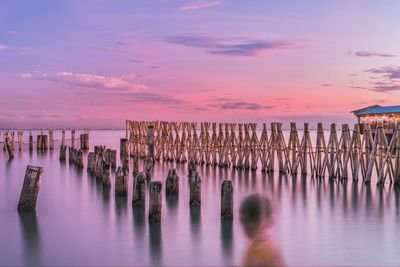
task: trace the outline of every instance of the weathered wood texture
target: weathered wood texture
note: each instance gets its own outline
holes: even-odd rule
[[[162,183],[159,181],[151,181],[149,185],[149,221],[160,221],[161,219],[162,198]]]
[[[128,192],[128,177],[129,173],[121,167],[119,166],[116,171],[115,174],[115,195],[118,196],[127,196]]]
[[[146,178],[144,173],[143,172],[139,172],[134,178],[133,189],[133,196],[132,205],[135,206],[144,206],[145,204],[145,198],[146,192],[145,194],[146,186]]]
[[[221,187],[221,217],[225,219],[228,219],[233,218],[233,185],[231,180],[224,180]]]
[[[178,194],[179,192],[179,177],[176,172],[176,169],[170,169],[168,173],[168,175],[166,179],[166,194]]]
[[[80,148],[83,150],[88,150],[89,148],[89,134],[87,131],[86,133],[80,134]]]
[[[290,123],[290,133],[288,141],[284,136],[281,123],[273,122],[269,131],[264,123],[261,134],[257,134],[257,123],[201,123],[199,129],[197,123],[181,122],[165,122],[155,121],[149,122],[127,121],[127,129],[129,145],[129,155],[133,157],[167,161],[188,162],[189,174],[196,170],[196,166],[202,164],[217,166],[224,168],[230,167],[255,171],[260,167],[261,171],[270,172],[277,170],[283,174],[295,174],[310,175],[317,177],[329,177],[333,179],[347,179],[351,178],[356,181],[361,178],[368,183],[374,172],[378,179],[378,183],[384,183],[387,179],[399,183],[400,163],[400,145],[399,124],[390,139],[384,132],[381,126],[372,131],[369,125],[356,124],[351,132],[347,123],[341,126],[341,132],[337,130],[336,124],[331,124],[330,129],[327,135],[321,123],[318,124],[315,143],[312,142],[309,124],[305,122],[301,136],[298,131],[295,123]],[[362,125],[363,133],[359,130]]]
[[[41,167],[37,167],[28,165],[26,171],[22,188],[18,205],[18,210],[31,210],[36,208],[37,198],[40,186],[40,181],[45,169]]]

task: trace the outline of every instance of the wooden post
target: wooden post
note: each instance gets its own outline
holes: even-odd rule
[[[10,143],[12,151],[14,151],[15,136],[15,131],[12,131],[11,134],[11,139]]]
[[[17,132],[18,136],[18,141],[19,151],[23,150],[22,149],[23,139],[23,131],[19,131]]]
[[[133,158],[133,176],[135,176],[139,171],[139,157],[138,155],[134,155]]]
[[[54,139],[53,130],[50,130],[49,133],[49,148],[50,150],[54,150]]]
[[[121,161],[122,159],[122,168],[125,170],[129,171],[129,157],[125,155],[126,156],[122,156]]]
[[[65,143],[65,129],[62,129],[62,136],[61,145],[63,146],[67,145]]]
[[[67,147],[65,145],[61,145],[60,147],[60,151],[59,160],[61,161],[65,161],[66,159],[66,153]]]
[[[75,129],[72,129],[71,132],[71,141],[70,145],[73,149],[74,148],[75,138]]]
[[[233,188],[232,181],[230,180],[224,180],[221,187],[221,217],[224,219],[229,219],[233,218]]]
[[[95,159],[95,155],[94,152],[90,152],[88,153],[87,162],[87,169],[90,175],[92,175],[94,172],[96,163]]]
[[[397,125],[397,134],[392,137],[393,139],[394,137],[396,141],[395,154],[395,169],[394,167],[395,173],[394,182],[397,186],[398,185],[400,184],[400,125]]]
[[[82,169],[84,166],[83,158],[83,154],[80,148],[77,152],[76,165],[77,168]]]
[[[110,150],[109,161],[111,165],[111,166],[113,169],[116,168],[116,150]]]
[[[153,222],[156,221],[160,221],[161,219],[161,215],[162,199],[161,195],[162,187],[162,183],[159,181],[151,181],[149,187],[149,221]]]
[[[133,189],[133,196],[132,205],[135,206],[144,206],[145,204],[145,182],[146,178],[144,173],[143,172],[139,172],[134,178]]]
[[[106,161],[104,160],[102,161],[103,169],[102,180],[103,184],[103,188],[110,188],[111,186],[110,168],[110,164]]]
[[[96,160],[95,169],[94,173],[97,180],[102,180],[103,178],[103,156],[101,154],[97,154],[96,156]]]
[[[42,140],[41,140],[42,142],[41,149],[45,151],[49,150],[48,149],[48,136],[46,135],[42,135]]]
[[[169,194],[178,194],[179,192],[179,177],[176,172],[176,169],[170,169],[168,173],[168,175],[166,179],[166,193]]]
[[[5,139],[5,144],[9,157],[10,160],[14,158],[14,154],[12,148],[10,144],[9,138],[7,136]]]
[[[152,173],[154,162],[153,158],[149,157],[151,156],[147,156],[144,161],[144,171],[147,179],[150,180],[151,180],[152,176]]]
[[[87,133],[82,133],[84,134],[80,134],[80,146],[82,150],[86,150],[89,149],[89,134]]]
[[[123,168],[119,166],[115,174],[115,195],[118,196],[127,196],[128,190],[128,171],[124,170]]]
[[[42,134],[38,134],[40,135],[37,135],[37,142],[36,147],[37,145],[37,150],[42,150],[42,139],[43,135]]]
[[[33,149],[33,138],[32,133],[33,132],[29,131],[29,151],[32,151]]]
[[[31,210],[36,208],[37,198],[40,186],[40,180],[45,170],[41,167],[37,167],[28,165],[26,171],[18,205],[18,210]]]
[[[74,149],[73,147],[69,147],[69,161],[70,163],[74,163],[75,161],[75,157],[74,159],[75,154]]]
[[[128,149],[128,139],[124,138],[121,138],[120,141],[120,156],[129,156]]]
[[[153,131],[154,127],[152,124],[148,126],[148,156],[154,159],[154,135]]]
[[[190,200],[189,204],[192,206],[200,206],[201,204],[201,178],[198,172],[197,171],[193,177],[192,175],[189,179],[190,191]]]

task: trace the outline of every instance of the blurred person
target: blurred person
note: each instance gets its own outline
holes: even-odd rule
[[[254,194],[245,198],[241,204],[240,209],[240,221],[243,227],[244,231],[250,242],[244,255],[243,266],[266,266],[277,267],[275,266],[283,267],[285,264],[280,252],[277,247],[268,235],[268,231],[273,224],[273,210],[269,199],[264,196],[258,194]]]

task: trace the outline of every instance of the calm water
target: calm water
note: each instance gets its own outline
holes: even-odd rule
[[[291,266],[356,265],[400,265],[400,191],[388,184],[382,189],[376,187],[374,183],[368,187],[358,184],[316,179],[275,175],[271,177],[260,172],[234,171],[203,166],[199,168],[202,178],[202,205],[200,209],[190,209],[186,165],[160,162],[155,165],[154,180],[164,180],[169,168],[176,167],[180,178],[180,198],[166,198],[163,190],[162,224],[149,224],[147,220],[147,209],[133,209],[131,205],[132,189],[132,173],[129,182],[129,197],[125,199],[116,199],[112,188],[109,194],[103,191],[102,184],[87,175],[86,170],[79,172],[68,163],[62,164],[58,161],[58,142],[55,151],[42,154],[29,153],[26,146],[22,152],[16,151],[16,158],[9,163],[7,153],[0,150],[0,265],[15,266],[27,265],[60,266],[88,266],[159,265],[172,266],[181,265],[200,266],[239,265],[247,242],[239,223],[237,213],[241,199],[253,192],[260,192],[270,197],[275,207],[275,224],[271,236],[280,247],[287,263]],[[36,213],[18,213],[16,208],[27,164],[43,166],[45,171],[39,194]],[[220,188],[222,181],[227,178],[232,179],[234,184],[234,218],[232,222],[220,220]],[[91,131],[90,146],[98,145],[119,148],[119,138],[125,135],[125,131]]]

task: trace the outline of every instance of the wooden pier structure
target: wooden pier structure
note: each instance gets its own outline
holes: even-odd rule
[[[272,122],[269,130],[266,123],[262,124],[262,128],[259,132],[256,123],[214,123],[147,121],[126,121],[126,136],[124,140],[128,140],[129,156],[137,158],[151,158],[156,161],[174,161],[178,163],[188,162],[188,166],[209,165],[224,168],[248,169],[252,171],[259,169],[264,172],[273,172],[277,169],[281,174],[302,175],[310,175],[314,177],[328,177],[334,179],[345,179],[352,178],[355,182],[361,178],[365,183],[370,183],[374,172],[376,175],[378,184],[382,184],[388,179],[392,182],[400,184],[400,125],[396,125],[392,138],[388,139],[381,124],[374,130],[367,124],[355,124],[352,132],[348,124],[343,124],[339,132],[335,123],[330,126],[329,135],[325,132],[322,123],[318,123],[314,143],[311,138],[309,124],[305,123],[300,135],[295,123],[291,123],[289,137],[285,137],[282,127],[282,123]],[[364,129],[363,135],[360,128]]]

